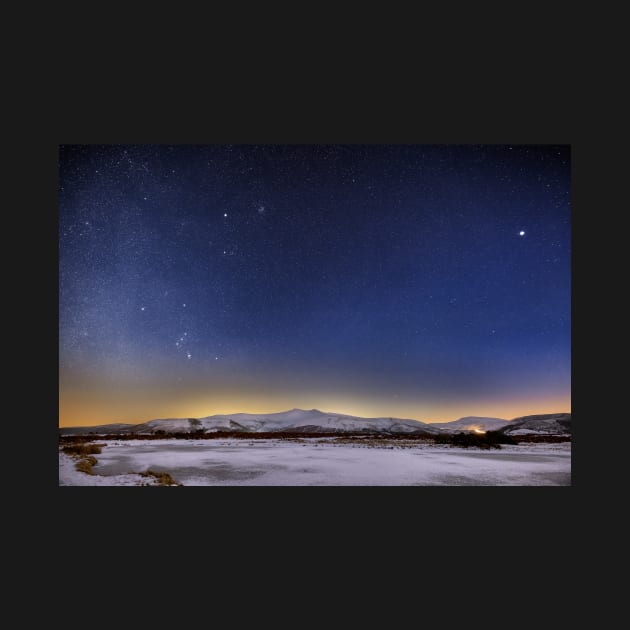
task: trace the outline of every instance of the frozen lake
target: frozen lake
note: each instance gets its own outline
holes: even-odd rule
[[[388,485],[514,485],[518,486],[543,485],[571,485],[571,443],[507,445],[500,450],[477,450],[428,445],[415,445],[409,448],[399,448],[395,444],[379,447],[369,447],[358,444],[341,444],[319,439],[296,442],[254,439],[230,439],[192,440],[134,440],[103,443],[103,449],[93,470],[97,478],[75,471],[71,459],[60,453],[60,485],[135,485],[133,473],[151,470],[169,472],[173,478],[187,486],[246,485],[260,486],[357,485],[365,486]]]

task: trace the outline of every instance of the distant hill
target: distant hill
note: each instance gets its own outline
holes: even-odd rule
[[[158,419],[135,425],[125,424],[115,424],[90,427],[72,427],[60,429],[61,435],[115,434],[153,434],[158,431],[171,432],[206,432],[229,431],[258,432],[341,432],[392,433],[437,434],[441,431],[432,425],[414,419],[382,418],[365,418],[335,413],[323,412],[316,409],[309,410],[293,409],[285,412],[265,414],[250,414],[246,413],[222,414],[199,418]]]
[[[556,413],[554,414],[547,414],[533,415],[515,418],[499,430],[502,432],[512,435],[543,434],[568,435],[572,434],[571,423],[571,413]]]
[[[220,414],[199,418],[181,418],[157,419],[138,424],[126,424],[120,423],[95,426],[60,428],[60,435],[88,435],[92,434],[127,435],[143,435],[161,433],[191,433],[195,432],[212,433],[221,431],[258,433],[265,432],[319,433],[338,433],[359,432],[381,434],[397,434],[436,435],[461,431],[500,431],[515,435],[540,434],[566,435],[571,433],[571,414],[564,413],[535,415],[516,418],[510,421],[498,418],[478,417],[466,417],[447,423],[425,423],[417,420],[388,417],[367,418],[317,410],[292,409],[284,412],[261,414],[238,413],[232,414]]]
[[[483,431],[490,431],[497,430],[509,424],[509,421],[504,419],[488,417],[472,417],[464,417],[454,421],[443,423],[431,423],[431,427],[435,427],[447,432],[464,431],[473,431],[476,429]]]

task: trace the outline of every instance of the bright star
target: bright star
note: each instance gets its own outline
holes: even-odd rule
[[[525,235],[525,231],[521,230],[519,233],[520,236],[524,236]]]
[[[145,307],[143,305],[140,310],[143,311],[145,311]]]
[[[187,357],[189,360],[193,357],[192,356],[190,352],[187,352]]]
[[[227,217],[228,216],[227,213],[223,213],[225,214],[222,216]]]

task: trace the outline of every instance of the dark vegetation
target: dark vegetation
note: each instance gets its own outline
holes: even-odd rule
[[[256,439],[269,439],[293,441],[314,438],[335,438],[336,442],[358,441],[362,442],[373,441],[397,443],[402,441],[429,444],[444,444],[462,447],[500,448],[500,444],[516,444],[526,442],[545,442],[550,443],[570,441],[570,437],[550,435],[526,435],[512,436],[503,432],[489,431],[484,434],[465,432],[450,434],[406,433],[336,432],[304,432],[300,431],[272,432],[228,431],[205,432],[201,430],[190,432],[167,432],[162,429],[149,434],[137,434],[129,433],[117,434],[60,436],[60,443],[70,445],[64,447],[64,452],[72,454],[67,448],[77,448],[81,450],[76,454],[88,454],[101,452],[96,450],[83,451],[81,445],[88,441],[114,440],[118,441],[139,439],[146,440],[169,439],[202,439],[207,440],[231,438],[251,440]],[[93,444],[87,444],[88,449],[101,448]]]
[[[78,460],[74,467],[81,472],[92,475],[94,474],[92,469],[94,465],[98,462],[94,456],[89,455]]]
[[[71,444],[62,448],[63,452],[73,457],[76,461],[75,468],[79,471],[90,475],[94,474],[92,468],[97,464],[97,460],[92,454],[100,454],[102,451],[102,447],[98,445],[82,442]]]
[[[488,431],[484,433],[459,432],[452,434],[435,436],[435,443],[467,448],[474,447],[485,449],[495,448],[496,449],[501,448],[500,444],[506,444],[513,445],[518,443],[512,436],[496,431]]]
[[[88,441],[120,440],[192,439],[205,439],[209,440],[230,438],[245,439],[271,439],[288,440],[312,438],[328,438],[332,437],[342,440],[362,438],[364,439],[375,438],[397,441],[402,440],[415,440],[428,443],[432,441],[433,435],[425,433],[400,433],[394,434],[366,432],[311,432],[297,431],[275,432],[224,431],[208,432],[201,431],[185,432],[167,432],[160,429],[150,434],[137,434],[125,433],[121,434],[81,435],[60,435],[60,443],[65,444],[73,444]]]
[[[84,456],[96,454],[100,454],[102,451],[102,447],[98,445],[94,444],[85,443],[79,442],[81,443],[74,444],[67,446],[63,447],[63,452],[69,455],[78,456]]]

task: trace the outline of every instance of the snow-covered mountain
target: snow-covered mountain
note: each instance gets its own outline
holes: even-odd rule
[[[316,409],[309,410],[293,409],[288,411],[265,414],[251,414],[247,413],[221,414],[200,418],[182,418],[158,419],[139,424],[114,424],[86,427],[60,428],[61,435],[118,434],[154,434],[159,431],[167,433],[175,432],[188,433],[199,431],[210,433],[221,431],[264,432],[278,432],[282,431],[311,433],[342,432],[439,434],[473,430],[490,431],[497,430],[514,435],[541,434],[567,435],[571,433],[571,414],[562,413],[525,416],[510,421],[498,418],[476,417],[465,417],[452,422],[428,424],[417,420],[386,417],[376,418],[366,418],[331,412],[323,412]]]
[[[476,429],[483,431],[492,431],[497,430],[509,424],[510,421],[504,419],[488,417],[472,417],[464,417],[451,422],[441,423],[432,423],[431,426],[435,427],[447,432],[466,431],[472,431]]]
[[[392,418],[365,418],[335,413],[322,412],[316,409],[309,410],[293,409],[288,411],[266,414],[250,414],[246,413],[222,414],[199,418],[158,419],[135,425],[106,425],[95,427],[76,427],[60,429],[61,435],[73,435],[94,433],[125,434],[134,433],[143,434],[161,432],[192,432],[200,430],[206,432],[226,431],[267,432],[289,431],[294,432],[362,432],[397,433],[422,433],[433,434],[440,433],[440,429],[417,420]]]
[[[533,415],[515,418],[507,425],[500,430],[511,435],[543,434],[568,435],[572,434],[571,425],[571,413],[556,413],[554,414],[547,414]]]

